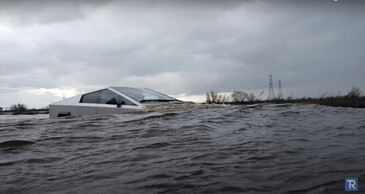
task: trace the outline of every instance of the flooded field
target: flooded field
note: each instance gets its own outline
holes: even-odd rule
[[[246,193],[300,192],[317,193],[344,193],[345,178],[358,178],[360,192],[365,186],[365,109],[339,108],[314,105],[295,105],[286,105],[227,106],[208,108],[196,108],[130,114],[76,117],[49,120],[48,115],[17,116],[7,115],[0,116],[0,193]]]

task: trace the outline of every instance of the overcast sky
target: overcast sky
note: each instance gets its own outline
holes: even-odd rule
[[[146,87],[171,95],[182,97],[203,94],[213,89],[218,92],[230,92],[234,90],[254,91],[257,95],[264,90],[263,99],[268,97],[269,74],[273,74],[274,88],[277,93],[277,81],[281,79],[284,98],[293,92],[294,97],[310,96],[317,97],[324,93],[346,94],[354,85],[365,91],[365,0],[273,0],[221,1],[207,0],[203,1],[153,0],[123,1],[85,0],[74,1],[60,0],[0,0],[0,106],[4,107],[20,102],[32,107],[43,107],[54,101],[80,93],[109,86],[123,86]]]

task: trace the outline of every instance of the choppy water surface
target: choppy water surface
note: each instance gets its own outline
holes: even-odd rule
[[[311,105],[259,105],[257,106],[226,106],[215,108],[194,108],[187,110],[178,110],[146,113],[53,119],[48,119],[48,115],[20,116],[0,116],[0,193],[187,193],[191,193],[298,192],[324,192],[335,193],[344,191],[344,178],[359,177],[359,190],[364,189],[365,167],[365,109],[339,108]]]

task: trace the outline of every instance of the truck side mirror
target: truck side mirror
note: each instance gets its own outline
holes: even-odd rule
[[[123,106],[121,105],[125,105],[125,102],[123,101],[119,102],[117,104],[118,109],[119,108]]]

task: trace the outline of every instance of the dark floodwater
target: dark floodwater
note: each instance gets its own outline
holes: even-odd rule
[[[48,115],[20,116],[0,116],[0,193],[246,193],[280,193],[284,192],[333,193],[343,193],[345,185],[345,178],[359,178],[359,190],[365,191],[365,109],[338,108],[314,105],[260,105],[258,106],[225,106],[217,108],[196,108],[184,110],[146,113],[53,119],[48,119]]]

